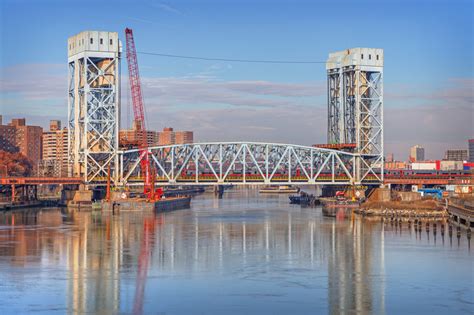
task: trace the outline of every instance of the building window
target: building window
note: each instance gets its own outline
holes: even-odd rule
[[[111,38],[110,40],[110,45],[114,44],[113,43],[113,40]]]
[[[93,38],[90,38],[90,44],[93,44]]]
[[[82,39],[82,45],[84,45],[84,39]]]
[[[100,39],[100,43],[102,46],[103,42],[103,39],[101,37]]]
[[[371,54],[369,54],[369,60],[371,60]]]
[[[376,55],[376,59],[379,60],[379,55]]]
[[[361,59],[364,59],[364,55],[362,53],[361,55]]]

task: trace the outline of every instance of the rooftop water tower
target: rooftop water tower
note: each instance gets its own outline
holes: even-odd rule
[[[86,183],[106,178],[110,167],[113,180],[117,180],[118,172],[118,155],[117,157],[120,110],[120,71],[121,43],[116,32],[85,31],[68,38],[68,122],[69,142],[68,151],[70,159],[71,168],[69,172],[71,176],[82,177]]]

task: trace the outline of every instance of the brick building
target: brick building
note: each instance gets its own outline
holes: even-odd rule
[[[19,152],[19,148],[16,143],[16,128],[13,126],[0,124],[0,150],[6,151],[11,153],[15,153]]]
[[[174,129],[170,127],[166,127],[160,132],[147,130],[147,142],[148,146],[169,145],[178,144],[193,143],[193,131],[174,131]],[[134,123],[132,129],[120,130],[119,135],[119,140],[121,149],[131,148],[135,148],[140,145],[140,141],[142,134],[141,128]]]
[[[132,129],[125,129],[119,131],[119,147],[124,149],[129,148],[135,148],[139,146],[142,138],[143,131],[141,131],[141,127],[134,121]],[[159,141],[159,132],[155,131],[146,131],[147,142],[148,146],[154,146],[158,145]]]
[[[68,176],[68,133],[67,128],[61,129],[61,122],[57,120],[50,120],[50,127],[49,131],[43,132],[42,145],[42,159],[38,164],[38,176],[59,177],[64,177]]]
[[[180,144],[193,143],[193,132],[191,131],[176,131],[175,134],[175,142],[176,144]]]
[[[2,124],[0,127],[0,150],[8,151],[13,153],[18,152],[28,158],[34,166],[41,159],[42,151],[42,135],[43,131],[42,127],[36,126],[27,126],[25,118],[20,119],[14,119],[6,126]]]
[[[170,145],[175,144],[175,133],[171,127],[165,127],[159,134],[159,145]]]
[[[167,127],[162,130],[164,131],[159,132],[159,145],[165,145],[180,144],[193,143],[193,132],[191,131],[174,131],[172,127]]]

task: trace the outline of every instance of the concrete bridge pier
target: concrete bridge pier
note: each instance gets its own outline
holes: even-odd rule
[[[73,201],[76,197],[76,193],[80,191],[85,191],[84,187],[78,187],[81,185],[63,185],[61,192],[60,204],[63,205],[67,205],[69,201]],[[90,194],[92,194],[92,191],[90,191]]]

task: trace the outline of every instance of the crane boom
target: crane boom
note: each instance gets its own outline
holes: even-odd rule
[[[148,149],[147,135],[145,122],[144,105],[142,92],[136,51],[132,29],[126,27],[125,31],[126,39],[126,54],[128,66],[130,91],[131,91],[135,124],[136,128],[139,145],[139,152],[141,159],[141,168],[142,176],[144,176],[144,190],[145,194],[150,193],[153,199],[153,194],[150,177],[150,163]]]

